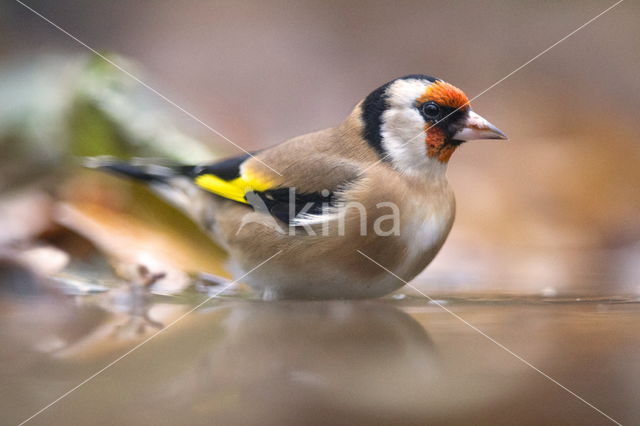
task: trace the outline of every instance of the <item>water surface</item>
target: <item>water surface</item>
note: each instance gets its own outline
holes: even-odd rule
[[[174,324],[169,325],[203,299],[199,296],[145,298],[118,292],[72,298],[50,294],[0,298],[0,409],[4,424],[18,424],[159,330],[164,331],[31,420],[29,424],[284,424],[571,424],[594,425],[611,423],[607,418],[462,321],[463,319],[619,422],[632,425],[640,419],[638,392],[640,388],[640,303],[622,298],[496,298],[491,296],[442,298],[438,301],[461,318],[422,297],[365,301],[298,301],[264,302],[235,297],[214,299]]]

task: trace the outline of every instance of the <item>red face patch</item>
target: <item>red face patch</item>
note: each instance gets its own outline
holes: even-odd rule
[[[435,158],[444,163],[448,162],[453,153],[456,149],[456,145],[445,144],[445,136],[444,131],[437,127],[426,125],[425,127],[427,151],[428,158]]]
[[[458,88],[448,83],[438,80],[427,87],[423,95],[418,100],[419,103],[424,103],[430,101],[436,102],[437,104],[457,109],[459,108],[464,110],[469,108],[469,101],[466,95]]]
[[[462,110],[464,111],[469,109],[469,101],[466,95],[458,88],[448,83],[441,81],[436,81],[428,86],[422,96],[416,100],[420,103],[434,102],[442,106]],[[435,158],[444,163],[448,162],[451,156],[456,149],[456,145],[448,144],[445,143],[445,134],[443,130],[435,126],[426,125],[425,128],[426,137],[427,153],[430,158]]]

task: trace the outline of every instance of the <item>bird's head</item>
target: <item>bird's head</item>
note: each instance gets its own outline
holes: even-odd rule
[[[389,161],[397,168],[403,171],[421,173],[425,168],[434,163],[445,165],[457,147],[465,141],[477,139],[506,139],[505,134],[471,109],[468,98],[460,89],[439,79],[424,75],[411,75],[393,80],[372,92],[363,102],[361,108],[365,139],[384,159]]]

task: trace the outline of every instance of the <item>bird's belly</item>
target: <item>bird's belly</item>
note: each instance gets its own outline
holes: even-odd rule
[[[453,215],[448,213],[446,214],[436,214],[430,212],[420,219],[408,223],[405,230],[402,234],[406,242],[406,255],[403,261],[399,266],[396,273],[407,282],[412,279],[419,273],[432,261],[437,254],[444,243],[451,229],[453,221]]]
[[[333,236],[312,238],[282,234],[260,224],[250,224],[228,240],[232,262],[237,265],[235,277],[239,278],[281,249],[282,252],[254,271],[243,277],[241,281],[248,283],[268,299],[295,298],[317,298],[321,299],[378,297],[396,290],[412,279],[432,261],[444,242],[452,226],[455,206],[451,197],[432,197],[428,203],[424,200],[399,207],[407,213],[400,223],[400,235],[383,236],[352,234],[340,237]],[[262,244],[256,245],[255,234],[262,232]]]
[[[392,275],[383,270],[374,277],[365,276],[343,268],[336,268],[335,264],[320,260],[313,265],[301,270],[299,267],[294,271],[285,264],[266,268],[259,275],[247,276],[244,280],[260,293],[261,297],[266,300],[291,299],[359,299],[380,297],[392,292],[405,284]],[[357,260],[356,256],[362,256],[356,253],[352,256]]]
[[[408,224],[407,232],[393,239],[389,237],[379,237],[373,244],[369,242],[349,249],[340,253],[329,253],[324,256],[306,257],[299,251],[293,251],[281,254],[243,279],[262,294],[264,299],[298,298],[303,299],[369,298],[379,297],[396,290],[412,279],[428,265],[440,249],[451,227],[451,220],[440,221],[428,219],[415,224]],[[244,268],[240,268],[239,276],[246,272]],[[390,251],[400,256],[389,256]],[[367,254],[371,259],[365,257],[362,253]]]

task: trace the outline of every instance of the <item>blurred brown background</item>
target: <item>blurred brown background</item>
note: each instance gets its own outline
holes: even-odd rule
[[[427,73],[444,79],[463,89],[470,99],[605,9],[614,2],[592,1],[523,2],[513,1],[442,2],[426,1],[173,1],[99,2],[61,0],[52,2],[30,0],[28,4],[96,50],[120,54],[135,62],[130,68],[147,83],[249,151],[274,144],[290,137],[336,124],[370,91],[392,78],[411,73]],[[473,108],[510,135],[510,142],[475,142],[464,146],[452,159],[449,175],[458,199],[458,218],[448,242],[432,266],[418,280],[431,290],[488,288],[549,294],[577,289],[601,292],[640,292],[640,150],[638,113],[640,106],[640,3],[624,2],[473,102]],[[0,4],[0,58],[3,69],[46,55],[86,55],[87,50],[20,5],[9,1]],[[181,130],[232,155],[237,150],[180,111],[166,107]]]

